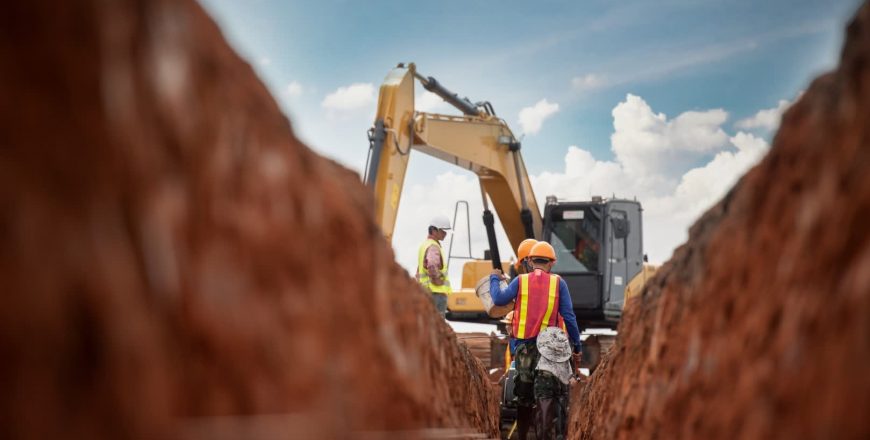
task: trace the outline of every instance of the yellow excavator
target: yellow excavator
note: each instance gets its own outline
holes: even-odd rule
[[[616,328],[622,314],[627,284],[638,276],[649,277],[650,269],[644,270],[642,243],[641,204],[635,200],[594,198],[588,201],[567,202],[548,195],[543,211],[538,204],[521,153],[521,144],[506,122],[497,116],[490,102],[473,102],[450,91],[435,79],[418,73],[414,64],[400,64],[389,72],[380,88],[377,112],[373,126],[369,131],[369,152],[364,179],[375,195],[376,219],[388,240],[392,239],[406,172],[411,151],[421,152],[475,173],[479,179],[484,208],[483,219],[489,246],[489,260],[467,261],[463,268],[462,284],[448,299],[448,312],[454,316],[487,316],[483,305],[475,292],[475,285],[494,268],[507,269],[497,245],[494,224],[496,219],[489,207],[494,208],[513,249],[528,237],[546,241],[555,247],[558,260],[553,270],[567,282],[581,330],[592,328]],[[460,111],[462,115],[448,115],[417,111],[415,107],[415,81]],[[610,345],[611,338],[599,342],[594,338],[586,338],[587,359],[595,364],[601,349],[598,343]]]

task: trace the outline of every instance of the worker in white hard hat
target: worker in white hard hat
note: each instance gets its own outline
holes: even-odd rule
[[[416,278],[421,285],[431,293],[431,298],[437,309],[442,315],[446,315],[447,307],[447,297],[452,291],[450,285],[447,266],[440,243],[446,236],[451,227],[450,222],[446,216],[437,216],[429,222],[427,238],[420,247],[418,253],[418,264]]]

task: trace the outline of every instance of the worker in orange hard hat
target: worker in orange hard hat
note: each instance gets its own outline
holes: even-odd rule
[[[561,395],[567,395],[567,385],[546,374],[538,374],[536,369],[540,356],[536,343],[538,334],[548,327],[562,327],[564,322],[573,351],[574,367],[579,367],[581,359],[580,333],[567,284],[560,276],[549,273],[556,261],[555,249],[548,243],[539,241],[531,249],[528,256],[532,271],[514,278],[504,291],[499,286],[501,272],[495,269],[490,277],[490,294],[495,305],[505,305],[516,299],[513,315],[511,349],[518,374],[515,392],[518,397],[517,428],[519,438],[526,438],[533,417],[537,419],[536,431],[547,432],[556,420],[556,414],[561,411]],[[537,402],[537,418],[533,413]]]

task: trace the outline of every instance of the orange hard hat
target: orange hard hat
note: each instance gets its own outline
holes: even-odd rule
[[[541,241],[534,245],[529,253],[529,257],[533,258],[546,258],[556,262],[556,257],[554,249],[549,243]]]
[[[517,256],[518,260],[515,265],[518,268],[523,259],[529,256],[529,253],[534,245],[538,243],[536,239],[526,239],[520,243],[517,249]]]

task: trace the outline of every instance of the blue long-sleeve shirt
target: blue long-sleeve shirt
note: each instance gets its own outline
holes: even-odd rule
[[[573,310],[573,306],[569,291],[566,283],[560,276],[559,281],[559,313],[565,323],[571,343],[575,352],[581,351],[581,344],[579,327]],[[495,275],[490,275],[490,293],[494,304],[500,306],[508,304],[517,297],[519,288],[519,277],[514,278],[503,291],[500,287],[500,279]],[[519,342],[533,341],[537,338],[529,338],[515,341]],[[511,344],[511,351],[513,352],[515,348],[515,344]]]

